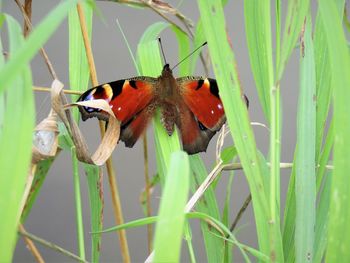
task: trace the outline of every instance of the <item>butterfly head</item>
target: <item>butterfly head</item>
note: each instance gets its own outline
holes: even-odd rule
[[[172,74],[172,69],[171,71],[170,66],[168,63],[164,65],[162,72],[162,74],[168,73]]]

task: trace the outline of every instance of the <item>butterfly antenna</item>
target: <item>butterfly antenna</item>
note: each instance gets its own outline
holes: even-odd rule
[[[165,55],[162,44],[161,39],[162,38],[158,38],[159,43],[163,57],[164,63],[167,64],[166,58]]]
[[[205,42],[200,46],[198,47],[185,57],[176,64],[172,69],[172,70],[174,69],[184,61],[187,59],[200,49],[208,43],[206,42]]]

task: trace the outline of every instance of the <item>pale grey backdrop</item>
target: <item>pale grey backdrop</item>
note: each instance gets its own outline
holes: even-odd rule
[[[97,5],[103,18],[94,15],[92,43],[99,83],[135,76],[136,72],[123,39],[114,20],[119,19],[131,47],[135,51],[141,35],[150,24],[163,20],[150,10],[136,9],[110,2],[98,1]],[[63,151],[55,162],[49,173],[25,226],[28,231],[76,253],[75,217],[73,183],[71,172],[71,162],[69,153]],[[121,143],[113,155],[113,161],[116,167],[118,181],[125,222],[144,216],[139,202],[139,196],[144,186],[142,142],[138,142],[133,149],[126,148]],[[233,45],[242,86],[250,101],[250,115],[252,121],[266,123],[259,105],[250,67],[246,44],[243,11],[243,1],[230,1],[226,7],[227,29]],[[286,69],[286,73],[281,84],[283,99],[283,116],[282,161],[292,161],[295,142],[295,126],[298,86],[298,49],[293,55]],[[68,87],[68,22],[64,22],[45,46],[46,50],[61,81]],[[128,229],[127,234],[132,262],[141,262],[147,257],[146,228]],[[251,205],[239,223],[237,235],[240,241],[253,246],[257,245]],[[117,234],[111,233],[103,235],[101,262],[121,262]],[[241,173],[237,173],[233,185],[231,219],[232,221],[248,193],[247,183]],[[34,82],[38,86],[50,86],[51,79],[42,58],[38,56],[31,62]],[[167,59],[172,65],[178,62],[176,42],[172,33],[169,29],[161,36]],[[33,23],[37,24],[59,1],[33,0]],[[89,208],[84,173],[81,174],[82,195],[86,236],[87,255],[90,256],[89,221]],[[198,262],[206,262],[206,257],[203,247],[201,233],[197,223],[193,223],[193,241]],[[100,138],[96,121],[91,120],[82,126],[92,148],[97,146]],[[48,94],[36,94],[37,122],[43,119],[48,113],[50,103]],[[106,176],[104,190],[105,198],[104,227],[114,226],[114,220]],[[34,262],[33,258],[26,248],[21,238],[15,250],[14,262]],[[268,150],[268,130],[255,126],[254,129],[258,146],[265,155]],[[196,1],[183,1],[180,10],[193,21],[197,21],[199,14]],[[43,257],[49,262],[70,262],[65,256],[38,245]],[[210,143],[207,153],[200,154],[206,162],[207,170],[211,169],[214,158],[216,136]],[[13,0],[4,0],[3,11],[23,21],[19,11]],[[220,208],[223,205],[228,173],[224,173],[217,187],[217,192]],[[152,129],[148,129],[150,149],[150,175],[156,173],[152,136]],[[282,171],[282,199],[284,199],[289,171]],[[152,196],[153,211],[156,211],[159,201],[159,188]],[[183,246],[182,261],[188,261],[187,246]],[[203,67],[198,64],[197,75],[204,75]],[[175,7],[180,1],[169,1]],[[240,254],[236,253],[235,258],[240,261]]]

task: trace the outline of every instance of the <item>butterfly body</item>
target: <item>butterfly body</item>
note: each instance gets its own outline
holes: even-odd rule
[[[215,79],[188,76],[190,77],[175,78],[168,64],[163,67],[161,75],[157,78],[147,77],[138,77],[111,82],[93,88],[85,92],[78,100],[81,101],[100,99],[106,100],[110,105],[116,117],[121,123],[121,131],[120,140],[124,141],[127,147],[132,147],[146,129],[152,117],[154,116],[156,109],[160,108],[161,118],[161,122],[169,135],[172,135],[176,125],[180,132],[184,150],[191,154],[197,153],[206,150],[210,140],[213,136],[222,126],[226,120],[222,103],[218,93],[218,89]],[[102,120],[107,120],[108,117],[106,113],[98,109],[79,106],[83,121],[94,116]]]

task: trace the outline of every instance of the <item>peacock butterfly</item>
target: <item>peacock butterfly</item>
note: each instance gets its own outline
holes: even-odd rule
[[[161,109],[161,121],[169,136],[174,132],[174,123],[177,126],[181,134],[183,149],[189,154],[194,154],[206,150],[210,140],[214,135],[222,126],[226,120],[223,105],[219,96],[219,91],[215,79],[189,76],[175,79],[168,63],[164,65],[161,75],[157,78],[141,76],[128,79],[123,79],[100,85],[89,90],[82,94],[78,101],[85,101],[99,99],[104,99],[109,103],[116,117],[121,123],[121,130],[120,139],[125,142],[126,147],[132,147],[141,135],[146,129],[157,108]],[[101,120],[108,121],[108,115],[103,111],[94,108],[78,106],[84,121],[92,117],[96,117]],[[248,98],[244,96],[247,105],[248,107]]]

